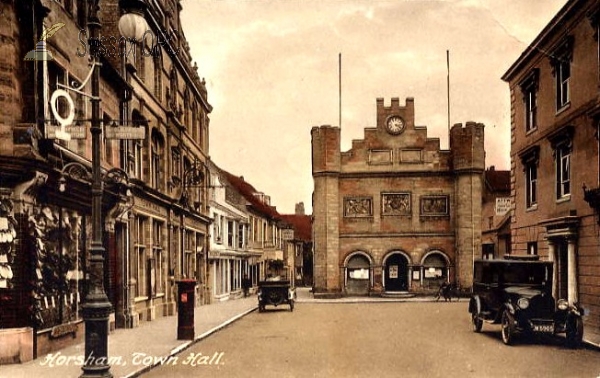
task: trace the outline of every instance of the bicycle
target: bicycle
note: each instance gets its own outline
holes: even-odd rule
[[[440,300],[443,296],[444,301],[451,302],[454,297],[458,302],[460,298],[460,287],[456,285],[444,282],[440,286],[434,298],[436,302]]]

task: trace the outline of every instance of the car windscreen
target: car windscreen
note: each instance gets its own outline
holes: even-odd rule
[[[510,264],[505,266],[501,273],[500,281],[506,284],[539,285],[545,284],[551,280],[548,266],[541,264]]]

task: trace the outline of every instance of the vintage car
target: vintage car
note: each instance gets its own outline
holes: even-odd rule
[[[476,260],[474,264],[473,292],[470,300],[468,309],[470,313],[474,332],[481,332],[483,323],[501,324],[501,331],[502,341],[507,345],[513,344],[516,334],[531,335],[535,333],[553,334],[565,333],[567,346],[576,348],[581,344],[583,334],[582,309],[576,304],[571,304],[565,299],[555,300],[552,295],[553,263],[526,258],[519,259],[514,257],[505,259],[485,260]]]
[[[268,279],[264,281],[259,281],[258,286],[258,308],[259,312],[264,312],[267,305],[272,305],[276,307],[282,304],[288,304],[292,312],[294,308],[295,291],[291,286],[289,280]]]

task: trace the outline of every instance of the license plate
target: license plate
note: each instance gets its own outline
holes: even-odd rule
[[[533,326],[533,330],[536,332],[546,332],[550,333],[554,332],[554,326],[551,324],[545,325],[547,324],[542,324],[544,325],[535,325]]]

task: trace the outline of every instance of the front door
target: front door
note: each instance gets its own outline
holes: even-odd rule
[[[408,291],[408,260],[401,254],[392,254],[386,261],[385,268],[385,291]]]

